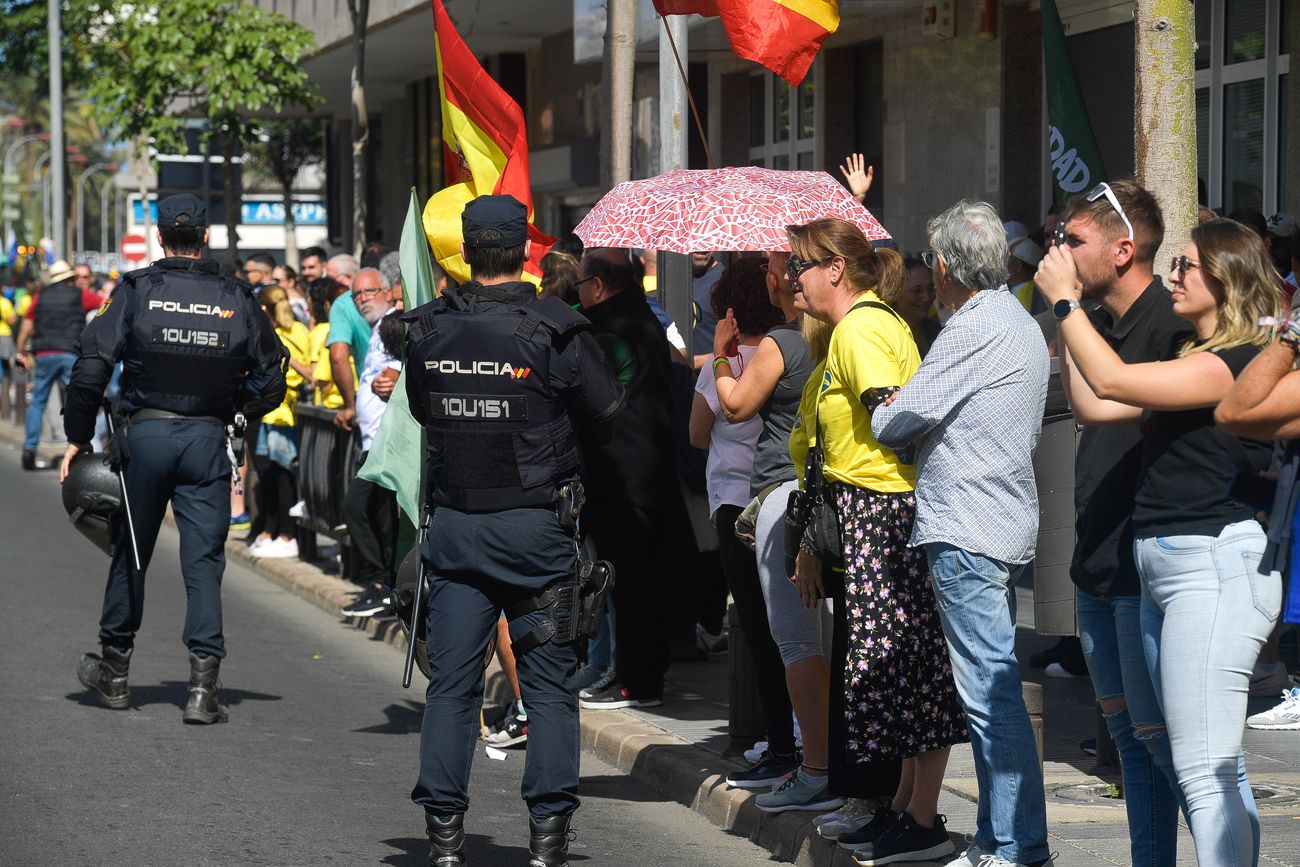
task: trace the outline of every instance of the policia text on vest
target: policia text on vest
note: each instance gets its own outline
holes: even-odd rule
[[[207,239],[205,206],[192,195],[169,196],[159,204],[159,236],[168,257],[127,275],[81,334],[65,411],[65,430],[69,443],[63,471],[86,450],[94,434],[95,418],[114,365],[122,364],[121,395],[117,410],[128,421],[117,429],[111,449],[131,508],[141,567],[134,566],[125,519],[113,522],[118,537],[109,571],[99,635],[103,655],[86,654],[78,676],[109,708],[129,707],[127,668],[142,615],[144,580],[166,506],[172,503],[180,533],[181,566],[188,597],[184,637],[190,660],[190,696],[182,719],[190,723],[211,723],[226,719],[215,694],[219,663],[226,653],[222,624],[220,589],[229,523],[229,482],[232,471],[225,430],[239,412],[256,419],[280,404],[286,392],[283,345],[245,283],[219,274],[218,264],[198,258]]]

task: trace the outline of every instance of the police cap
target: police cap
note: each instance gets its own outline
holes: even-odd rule
[[[462,223],[464,243],[469,247],[521,247],[527,239],[527,207],[510,195],[484,195],[476,198],[465,206],[462,216]]]
[[[206,208],[202,200],[190,194],[182,193],[165,197],[158,203],[158,224],[161,229],[182,228],[201,228],[207,226]]]

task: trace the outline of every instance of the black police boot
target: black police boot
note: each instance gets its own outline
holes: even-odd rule
[[[567,857],[570,838],[571,814],[550,817],[540,820],[530,817],[530,854],[529,867],[568,867]]]
[[[102,648],[102,656],[91,653],[84,654],[79,664],[78,677],[83,685],[98,694],[100,702],[109,708],[118,709],[129,708],[130,700],[128,681],[128,669],[132,649],[128,648],[124,650],[105,644]]]
[[[189,653],[190,671],[188,700],[183,713],[183,722],[190,724],[209,724],[227,721],[227,714],[219,705],[217,695],[220,658],[215,656],[201,657],[193,653]]]
[[[36,460],[36,454],[32,451],[24,450],[21,455],[21,465],[23,470],[32,471],[37,469]]]
[[[438,818],[432,813],[426,812],[427,833],[430,843],[429,867],[463,867],[466,863],[464,852],[465,835],[463,825],[464,814],[455,814],[445,819]]]

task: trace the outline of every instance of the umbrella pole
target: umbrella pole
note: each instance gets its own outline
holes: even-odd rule
[[[706,160],[710,169],[716,168],[712,155],[711,150],[699,112],[690,87],[688,78],[666,17],[661,15],[660,18],[674,56],[695,123],[705,150]]]

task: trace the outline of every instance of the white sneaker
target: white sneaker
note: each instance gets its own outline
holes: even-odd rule
[[[1270,710],[1248,716],[1247,725],[1250,729],[1264,730],[1300,730],[1300,687],[1294,687],[1282,693],[1282,702]]]
[[[267,546],[276,540],[272,537],[270,538],[258,538],[248,547],[248,553],[254,557],[260,557],[265,556],[261,553]]]
[[[299,519],[304,519],[308,517],[307,505],[304,500],[300,500],[289,509],[288,516]]]
[[[953,860],[947,863],[944,867],[1025,867],[1025,865],[999,857],[971,844],[966,851]],[[1053,867],[1056,855],[1052,854],[1043,867]]]
[[[769,744],[768,740],[760,740],[755,742],[752,748],[744,751],[743,755],[747,763],[753,764],[758,762],[768,750]]]
[[[299,553],[298,545],[296,539],[280,539],[276,538],[266,543],[255,556],[268,559],[284,559],[297,558]]]

